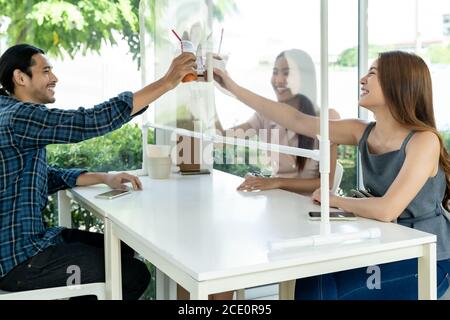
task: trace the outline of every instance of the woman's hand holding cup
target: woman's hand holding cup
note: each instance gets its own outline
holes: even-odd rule
[[[235,82],[231,79],[226,71],[215,67],[213,70],[214,78],[215,81],[223,88],[229,91],[234,83]]]

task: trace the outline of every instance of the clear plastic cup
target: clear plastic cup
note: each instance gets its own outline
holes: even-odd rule
[[[182,40],[181,44],[182,46],[182,51],[185,52],[189,52],[194,54],[195,56],[196,52],[196,51],[192,42],[187,40]],[[195,81],[198,79],[197,74],[198,73],[194,72],[186,75],[182,80],[183,83],[194,81]]]
[[[227,54],[221,54],[221,55],[210,53],[210,60],[208,60],[208,62],[204,71],[205,79],[205,81],[212,81],[212,79],[208,79],[210,75],[212,78],[213,72],[211,69],[211,73],[208,72],[208,68],[213,69],[215,68],[224,71],[226,71],[226,66],[228,61],[229,55]]]
[[[226,66],[228,61],[229,55],[227,54],[224,54],[220,55],[213,55],[213,68],[216,68],[222,71],[226,71]]]

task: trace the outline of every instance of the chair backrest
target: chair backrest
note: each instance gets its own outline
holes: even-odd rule
[[[338,162],[336,162],[336,166],[335,170],[334,179],[333,185],[331,191],[332,193],[336,194],[342,180],[344,169],[342,165]]]

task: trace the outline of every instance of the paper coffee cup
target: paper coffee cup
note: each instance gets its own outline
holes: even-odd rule
[[[155,145],[149,144],[146,147],[147,158],[168,157],[170,154],[171,146],[169,145]]]
[[[153,179],[168,179],[170,175],[172,162],[171,161],[170,157],[155,157],[151,158],[148,158],[147,162],[148,166],[147,168],[149,177]]]

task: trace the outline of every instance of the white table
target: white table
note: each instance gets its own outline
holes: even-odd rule
[[[274,283],[285,283],[289,280],[321,274],[419,257],[419,299],[436,299],[436,236],[390,223],[384,223],[360,218],[356,221],[332,222],[331,232],[352,232],[377,227],[381,230],[381,238],[348,244],[319,247],[307,247],[280,254],[268,254],[268,241],[302,237],[320,234],[320,222],[307,220],[307,211],[319,211],[319,206],[313,204],[310,198],[280,190],[274,190],[256,193],[244,193],[235,191],[242,179],[216,170],[212,175],[186,176],[175,176],[167,180],[153,180],[147,177],[140,178],[145,190],[112,200],[95,199],[95,195],[106,190],[104,186],[75,188],[71,192],[77,201],[88,209],[105,217],[107,296],[114,299],[121,299],[120,258],[120,240],[125,242],[151,262],[162,272],[189,291],[192,299],[207,299],[208,294]]]

